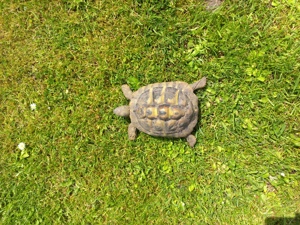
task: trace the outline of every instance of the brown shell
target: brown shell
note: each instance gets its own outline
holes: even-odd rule
[[[197,123],[198,117],[198,99],[189,84],[182,82],[167,82],[163,83],[159,83],[151,84],[141,88],[137,91],[133,93],[133,96],[130,102],[130,119],[134,126],[139,130],[153,136],[174,137],[186,137],[190,134]]]

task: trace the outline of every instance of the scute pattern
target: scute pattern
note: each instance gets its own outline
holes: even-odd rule
[[[149,85],[142,88],[135,92],[130,104],[130,117],[132,122],[137,129],[154,136],[177,137],[185,137],[192,132],[193,129],[197,122],[198,116],[198,99],[194,94],[192,89],[186,82],[169,82],[165,83],[158,83]]]

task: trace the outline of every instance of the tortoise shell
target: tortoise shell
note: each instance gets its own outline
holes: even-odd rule
[[[134,92],[130,104],[130,119],[134,126],[139,130],[153,136],[174,137],[186,137],[190,134],[197,123],[199,110],[198,107],[198,99],[190,85],[184,82],[167,82],[163,83],[156,83],[145,86]]]

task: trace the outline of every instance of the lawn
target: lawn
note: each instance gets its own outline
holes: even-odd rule
[[[1,0],[0,6],[0,224],[225,224],[272,224],[272,218],[293,218],[300,210],[300,4],[297,0],[225,0],[221,6],[214,10],[207,10],[202,0],[117,0],[113,1],[99,0]],[[134,91],[145,85],[156,82],[175,81],[195,82],[203,76],[207,76],[207,88],[195,92],[200,102],[201,116],[193,134],[198,138],[194,148],[190,148],[185,139],[159,138],[140,133],[135,141],[128,141],[127,130],[130,120],[112,114],[115,108],[129,103],[121,91],[121,84],[128,84]]]

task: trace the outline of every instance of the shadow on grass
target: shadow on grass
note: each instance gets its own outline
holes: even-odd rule
[[[296,213],[295,217],[274,217],[266,218],[265,223],[265,225],[300,225],[300,214],[298,213]]]

